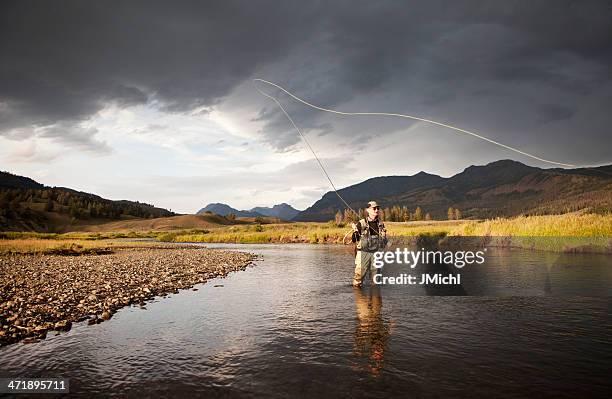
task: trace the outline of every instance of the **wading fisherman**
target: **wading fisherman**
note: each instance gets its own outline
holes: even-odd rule
[[[360,287],[363,283],[366,274],[370,271],[370,277],[374,282],[374,276],[379,272],[373,265],[373,259],[374,253],[383,249],[387,245],[386,230],[379,216],[380,208],[375,201],[370,201],[366,209],[368,218],[360,219],[358,223],[352,223],[353,233],[352,238],[352,242],[356,243],[357,251],[355,261],[355,268],[353,282],[353,287]]]

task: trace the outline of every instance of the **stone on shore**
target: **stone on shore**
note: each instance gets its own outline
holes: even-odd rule
[[[252,255],[238,252],[183,247],[179,248],[139,248],[121,249],[112,254],[72,256],[50,255],[0,255],[0,345],[4,345],[30,337],[34,339],[45,339],[48,330],[69,331],[73,322],[88,320],[88,324],[96,324],[111,317],[119,308],[132,304],[144,306],[145,300],[186,289],[212,278],[225,276],[231,272],[245,269],[252,262]]]

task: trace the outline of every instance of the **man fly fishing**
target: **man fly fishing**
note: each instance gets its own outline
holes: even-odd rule
[[[356,251],[354,278],[352,283],[354,287],[361,287],[368,270],[370,273],[370,277],[374,283],[374,277],[378,272],[373,265],[373,261],[374,253],[381,250],[387,245],[386,230],[384,224],[379,218],[380,208],[375,201],[370,201],[366,209],[367,213],[367,218],[358,220],[358,223],[352,223],[353,232],[352,237],[352,242],[356,243],[357,253]]]

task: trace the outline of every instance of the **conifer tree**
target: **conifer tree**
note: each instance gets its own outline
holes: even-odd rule
[[[339,210],[338,210],[335,215],[335,223],[338,224],[342,223],[343,219],[343,215],[341,211]]]
[[[417,207],[414,214],[414,219],[418,221],[419,221],[423,219],[422,209],[419,207]]]

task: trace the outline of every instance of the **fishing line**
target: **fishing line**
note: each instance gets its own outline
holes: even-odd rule
[[[280,90],[299,102],[314,109],[335,114],[349,116],[387,116],[405,118],[423,122],[447,128],[462,133],[470,135],[493,144],[539,161],[554,165],[576,168],[580,168],[579,166],[545,159],[493,140],[474,132],[457,127],[432,120],[410,115],[395,113],[373,112],[346,112],[329,109],[312,104],[300,98],[277,84],[257,77],[253,82],[261,82],[272,86]],[[259,93],[275,102],[289,120],[293,126],[297,131],[312,153],[337,196],[346,206],[349,209],[359,217],[361,216],[345,201],[336,188],[326,169],[307,139],[277,98],[262,91],[255,84],[255,88]],[[603,173],[607,175],[612,175],[606,171],[587,166],[581,168],[592,170]]]
[[[548,160],[507,145],[498,142],[478,134],[474,132],[439,122],[423,118],[409,115],[394,113],[372,112],[345,112],[324,108],[310,103],[298,97],[275,83],[262,79],[257,78],[252,80],[255,82],[262,82],[277,88],[296,100],[312,108],[322,111],[341,115],[354,116],[388,116],[397,117],[415,120],[431,124],[440,126],[473,136],[480,139],[510,150],[523,155],[537,160],[543,162],[555,165],[577,168],[577,165]],[[268,97],[274,99],[274,98],[264,93],[256,87],[257,90]]]
[[[275,102],[292,124],[306,144],[312,153],[319,165],[323,171],[327,179],[338,197],[347,207],[349,209],[359,217],[359,213],[356,212],[344,199],[339,193],[325,168],[323,164],[312,147],[309,142],[295,123],[294,121],[281,104],[276,98],[260,90],[255,86],[256,90],[261,94],[269,98]]]

